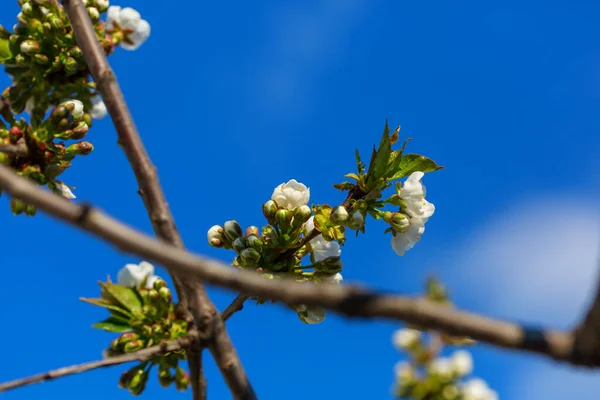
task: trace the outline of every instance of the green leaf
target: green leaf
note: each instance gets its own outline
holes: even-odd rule
[[[435,171],[444,168],[438,165],[432,160],[424,156],[416,154],[408,154],[402,156],[397,169],[394,174],[390,179],[392,180],[399,179],[403,177],[407,176],[414,172],[419,171],[426,173]]]
[[[358,182],[362,181],[361,180],[360,176],[354,173],[348,173],[350,174],[346,174],[345,177],[348,178],[356,180]]]
[[[378,149],[374,149],[369,169],[367,181],[367,185],[369,189],[373,188],[373,184],[380,181],[380,179],[386,175],[387,169],[391,154],[390,129],[388,125],[387,118],[386,120],[384,130],[379,147]]]
[[[113,317],[109,317],[109,318],[105,320],[92,325],[92,327],[97,329],[101,329],[108,332],[123,332],[131,330],[130,325],[125,323],[119,319]]]
[[[358,149],[355,150],[355,155],[357,166],[358,172],[360,175],[364,174],[365,169],[365,165],[361,160],[360,154]]]
[[[98,299],[80,298],[81,301],[94,305],[98,306],[103,307],[111,311],[115,316],[120,317],[127,319],[132,319],[133,315],[126,309],[118,305],[116,305],[104,299]]]
[[[116,284],[99,282],[104,292],[108,295],[118,303],[133,314],[140,314],[142,310],[142,302],[135,289],[122,286]]]
[[[347,191],[351,190],[356,186],[348,181],[337,184],[332,185],[337,189],[341,191]]]
[[[13,56],[12,52],[11,52],[8,39],[0,39],[0,62],[11,59]]]

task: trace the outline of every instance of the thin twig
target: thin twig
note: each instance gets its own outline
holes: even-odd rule
[[[0,144],[0,153],[3,153],[11,155],[25,157],[29,154],[27,145],[23,143],[24,144]]]
[[[139,192],[143,199],[156,234],[161,239],[175,246],[183,249],[183,244],[156,173],[156,168],[152,163],[143,144],[116,78],[98,41],[94,28],[82,0],[63,0],[63,6],[71,22],[78,44],[82,51],[89,69],[97,85],[98,90],[102,96],[117,131],[119,142],[129,160],[139,185]],[[214,346],[209,346],[225,379],[233,392],[235,398],[245,397],[245,393],[235,393],[234,388],[251,386],[235,350],[225,330],[215,326],[215,330],[212,334],[222,336],[214,338]],[[199,282],[187,283],[175,275],[172,276],[180,301],[180,310],[188,310],[189,297],[194,297],[197,307],[193,312],[194,327],[204,331],[203,323],[222,325],[216,308],[209,298],[203,285]],[[233,367],[228,364],[221,364],[218,359],[223,353],[236,360]],[[190,371],[202,371],[198,366],[190,365]],[[191,376],[193,380],[204,381],[204,376]],[[189,363],[200,362],[195,358],[188,358]],[[205,386],[205,381],[193,386],[199,388]],[[219,321],[208,321],[212,318]]]
[[[0,384],[0,392],[11,390],[24,386],[42,382],[97,369],[118,365],[129,362],[136,361],[144,362],[154,357],[186,348],[192,343],[195,332],[190,332],[188,336],[177,339],[171,342],[155,346],[132,353],[112,357],[101,360],[60,368],[24,378],[18,379]]]
[[[224,287],[242,293],[280,301],[289,305],[305,304],[324,307],[350,317],[376,317],[407,322],[427,329],[436,330],[455,336],[466,337],[509,349],[525,350],[546,355],[556,359],[577,364],[577,360],[572,359],[573,337],[572,333],[524,327],[516,324],[446,307],[427,300],[377,293],[363,288],[346,285],[315,285],[299,284],[291,279],[272,280],[266,279],[251,271],[237,270],[226,264],[193,254],[153,239],[149,236],[136,231],[94,208],[75,204],[53,193],[47,192],[15,174],[9,167],[0,165],[0,188],[59,219],[74,225],[101,238],[122,250],[163,265],[184,276],[197,277],[208,283]],[[212,320],[222,322],[221,317]]]
[[[235,313],[242,310],[245,302],[250,296],[239,294],[232,302],[221,314],[223,321],[226,321]]]

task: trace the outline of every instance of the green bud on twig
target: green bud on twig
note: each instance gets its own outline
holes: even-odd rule
[[[330,217],[331,221],[336,224],[344,225],[345,223],[349,218],[349,214],[345,207],[343,206],[337,206],[332,209]]]
[[[242,236],[242,230],[239,224],[235,220],[231,220],[224,223],[224,235],[232,241]]]
[[[240,256],[243,261],[247,264],[256,264],[260,259],[260,253],[255,250],[256,249],[250,248],[246,248],[241,252]]]
[[[263,214],[268,221],[272,224],[274,223],[275,215],[278,209],[277,205],[274,200],[270,200],[263,204]]]
[[[263,243],[261,239],[254,235],[249,235],[246,240],[247,241],[247,245],[252,248],[259,252],[261,252],[263,247]]]

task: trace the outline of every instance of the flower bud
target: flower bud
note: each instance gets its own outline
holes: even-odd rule
[[[131,370],[129,370],[125,372],[120,376],[118,386],[121,388],[128,388],[131,382],[134,372]]]
[[[409,218],[404,214],[400,212],[391,213],[387,212],[384,215],[384,219],[395,231],[400,232],[404,232],[409,227],[410,223]]]
[[[309,220],[312,214],[312,211],[310,207],[306,205],[304,205],[297,207],[294,211],[292,224],[295,228],[299,228],[305,223]]]
[[[93,23],[97,22],[100,18],[100,12],[94,7],[88,7],[87,10],[88,14],[90,18]]]
[[[128,386],[129,391],[133,395],[138,395],[142,393],[145,388],[146,383],[148,378],[148,374],[142,369],[137,369],[133,374]]]
[[[243,261],[247,264],[256,264],[259,260],[261,256],[259,252],[252,248],[246,248],[241,252],[240,256]]]
[[[330,273],[336,273],[341,271],[343,267],[343,263],[341,261],[339,256],[335,256],[333,257],[329,257],[324,260],[320,263],[318,265],[316,269],[322,271]]]
[[[95,0],[95,6],[101,14],[107,11],[109,7],[109,0]]]
[[[248,237],[251,235],[259,236],[260,235],[260,231],[258,227],[256,226],[251,226],[247,228],[245,232],[245,236]]]
[[[90,142],[83,141],[81,142],[75,143],[66,148],[66,154],[83,155],[87,155],[91,153],[93,151],[94,147]]]
[[[136,339],[138,340],[133,340],[124,345],[124,349],[125,353],[131,353],[139,350],[143,348],[144,344],[141,339]]]
[[[31,55],[36,54],[40,52],[40,46],[38,42],[34,40],[26,40],[22,42],[21,41],[20,48],[21,52],[26,53],[24,54]]]
[[[293,216],[291,212],[289,210],[285,209],[279,209],[276,213],[275,218],[275,222],[284,233],[290,232],[289,231],[291,227],[291,223]]]
[[[73,57],[67,57],[62,63],[67,76],[70,76],[78,72],[80,65]]]
[[[37,64],[42,65],[47,65],[49,62],[49,60],[47,56],[43,54],[35,54],[34,56],[34,60]]]
[[[256,250],[257,252],[261,252],[263,247],[263,243],[261,239],[254,235],[249,235],[246,240],[248,246]]]
[[[71,138],[76,140],[81,139],[86,136],[89,130],[89,125],[84,121],[80,121],[72,130],[72,134]]]
[[[16,215],[20,215],[21,214],[25,211],[26,205],[22,200],[14,198],[12,198],[10,204],[10,208],[12,213]]]
[[[32,5],[30,4],[32,3],[25,3],[23,4],[22,5],[22,11],[21,11],[24,16],[33,17],[34,15],[34,10]]]
[[[133,332],[125,332],[120,335],[116,340],[118,341],[118,346],[112,348],[115,348],[113,349],[121,348],[130,342],[139,339],[139,335],[137,333]]]
[[[163,287],[159,289],[158,292],[160,296],[165,303],[170,304],[172,300],[172,294],[170,290],[167,287]]]
[[[410,350],[414,348],[419,345],[421,338],[421,333],[419,330],[408,328],[404,328],[395,332],[393,336],[393,344],[396,346],[398,350]]]
[[[267,220],[271,223],[273,222],[278,208],[277,205],[274,200],[270,200],[263,204],[263,214]]]
[[[169,387],[174,381],[174,377],[170,371],[169,367],[163,364],[159,366],[159,372],[158,376],[160,385],[165,388]]]
[[[25,215],[30,216],[35,216],[37,211],[37,209],[34,205],[28,204],[25,209]]]
[[[238,238],[234,240],[232,245],[234,250],[239,254],[245,249],[246,249],[246,239],[245,239],[242,237],[238,237]]]
[[[153,289],[160,291],[161,288],[164,288],[168,287],[167,283],[161,278],[159,278],[155,280],[153,284]]]
[[[175,386],[177,390],[182,391],[186,391],[190,383],[190,379],[188,375],[181,367],[177,367],[176,371],[175,380]]]
[[[218,248],[223,247],[224,243],[229,240],[224,237],[224,230],[222,226],[218,225],[213,225],[208,231],[207,235],[208,241],[210,246]]]
[[[334,207],[331,213],[330,217],[331,221],[337,224],[343,225],[349,218],[349,214],[344,206],[338,206]]]
[[[29,58],[22,53],[16,55],[15,60],[16,65],[17,65],[20,67],[28,67],[28,64]]]
[[[224,223],[224,234],[232,241],[242,236],[242,230],[239,224],[235,220],[231,220]]]
[[[352,215],[348,220],[346,224],[350,229],[357,230],[363,228],[365,221],[363,214],[357,211],[352,214]]]
[[[74,99],[76,100],[68,100],[60,104],[60,106],[63,106],[75,119],[79,119],[83,116],[84,108],[83,104],[81,101]]]

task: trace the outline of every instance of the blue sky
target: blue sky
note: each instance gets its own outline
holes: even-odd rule
[[[479,2],[332,0],[240,2],[200,2],[185,0],[172,7],[137,0],[115,4],[137,8],[152,25],[151,39],[135,52],[119,51],[110,59],[156,166],[187,247],[229,262],[229,253],[208,247],[205,232],[212,225],[235,217],[243,226],[262,223],[261,206],[276,185],[293,178],[309,185],[314,203],[339,203],[343,196],[331,187],[353,168],[354,147],[366,153],[378,141],[385,118],[402,128],[401,135],[414,138],[408,149],[431,157],[447,168],[425,177],[429,199],[437,206],[421,242],[401,259],[392,250],[382,224],[372,223],[360,239],[351,239],[343,251],[345,281],[364,281],[376,288],[417,294],[427,273],[437,273],[448,283],[460,307],[507,318],[568,328],[578,319],[595,284],[599,234],[598,217],[600,98],[600,3],[589,1],[531,1]],[[113,336],[89,327],[106,314],[77,300],[98,294],[96,282],[116,273],[127,262],[140,261],[42,215],[33,218],[13,217],[2,198],[4,289],[0,292],[5,346],[0,381],[99,358]],[[349,320],[332,315],[320,326],[304,326],[295,315],[279,307],[249,305],[226,324],[260,399],[349,398],[389,399],[394,363],[402,357],[392,349],[390,337],[399,324]],[[482,345],[475,348],[475,375],[485,378],[503,399],[594,399],[600,387],[597,376],[556,365],[540,357],[506,352]],[[66,183],[77,187],[78,200],[89,201],[142,230],[151,232],[134,180],[108,118],[96,124],[88,137],[96,147],[94,154],[80,159],[65,176]],[[130,395],[115,384],[124,367],[114,367],[3,394],[6,400],[53,399],[127,399]],[[210,398],[230,398],[210,358],[206,362]],[[153,380],[144,396],[148,399],[186,399],[190,394],[161,389]],[[4,3],[0,23],[11,27],[18,9],[16,1]],[[234,294],[210,288],[212,297],[221,310]],[[1,75],[2,88],[10,82]]]

